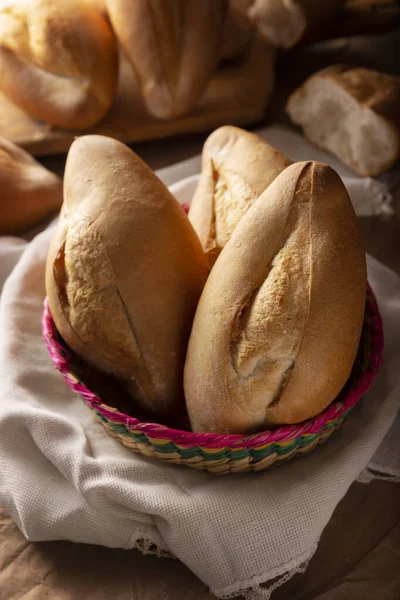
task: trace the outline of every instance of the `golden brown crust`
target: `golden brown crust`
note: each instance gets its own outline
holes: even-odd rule
[[[65,175],[63,212],[48,255],[46,275],[46,288],[53,317],[58,330],[70,347],[92,365],[121,379],[134,397],[138,405],[155,415],[167,414],[182,404],[182,374],[187,342],[195,309],[207,275],[205,259],[198,239],[181,207],[149,168],[130,150],[120,142],[100,136],[85,136],[75,141],[68,156]]]
[[[59,209],[62,203],[62,183],[58,177],[46,169],[22,149],[4,138],[0,138],[0,183],[1,195],[0,218],[0,235],[13,235],[22,233],[33,227]]]
[[[233,126],[223,126],[212,133],[205,142],[202,157],[202,174],[189,211],[189,218],[198,235],[211,267],[228,240],[240,219],[258,197],[268,186],[290,163],[287,158],[256,135]]]
[[[211,77],[219,59],[227,7],[226,0],[169,0],[108,0],[107,6],[112,25],[127,57],[135,70],[147,109],[152,116],[162,119],[176,118],[188,112],[197,104]]]
[[[0,90],[33,117],[65,128],[86,128],[100,121],[110,107],[115,93],[117,76],[117,55],[115,39],[104,15],[90,2],[75,0],[22,0],[17,3],[7,0],[0,6]]]
[[[366,289],[366,263],[355,215],[348,195],[338,175],[329,167],[320,163],[308,162],[293,164],[283,171],[259,198],[243,218],[211,271],[196,312],[185,365],[185,395],[192,426],[195,431],[236,432],[245,433],[262,430],[275,425],[300,422],[317,414],[332,402],[344,385],[350,373],[358,346],[364,314]]]

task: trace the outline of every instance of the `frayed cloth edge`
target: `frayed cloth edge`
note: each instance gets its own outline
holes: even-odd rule
[[[304,573],[317,548],[317,542],[310,550],[303,553],[285,565],[270,570],[246,580],[221,588],[211,588],[210,590],[213,595],[222,600],[229,599],[241,595],[247,600],[269,600],[273,591],[285,583],[297,573]],[[260,586],[276,578],[280,578],[270,585],[265,587]]]
[[[151,527],[150,525],[149,528],[145,530],[139,527],[134,530],[129,539],[128,543],[124,546],[126,550],[134,549],[139,551],[144,555],[154,555],[160,558],[176,558],[174,554],[162,543],[162,539],[157,534],[154,536],[149,535]],[[156,542],[155,538],[159,538]]]
[[[359,483],[368,484],[375,480],[379,480],[388,481],[394,483],[400,483],[400,474],[396,473],[391,473],[380,471],[378,467],[374,468],[375,467],[371,466],[364,469],[359,475],[356,480]]]

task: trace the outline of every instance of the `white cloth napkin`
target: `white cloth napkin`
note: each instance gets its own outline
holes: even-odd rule
[[[53,229],[49,228],[24,247],[16,238],[0,238],[1,277],[15,262],[17,249],[25,249],[3,288],[0,305],[0,504],[5,507],[26,537],[31,540],[51,540],[60,539],[160,553],[169,552],[181,560],[220,598],[242,593],[267,598],[271,590],[259,588],[260,584],[281,576],[280,582],[304,567],[315,551],[321,534],[336,506],[351,484],[367,466],[383,475],[396,476],[400,465],[391,455],[391,444],[398,445],[399,436],[394,427],[400,396],[398,365],[400,358],[400,279],[373,259],[368,260],[369,280],[377,295],[385,330],[385,362],[372,389],[352,412],[347,426],[335,433],[327,444],[308,456],[262,473],[218,477],[183,467],[168,465],[131,453],[106,434],[79,397],[73,394],[53,367],[41,335],[40,321],[44,296],[44,264]],[[174,187],[181,200],[188,200],[193,189],[193,182],[190,178],[184,185]]]

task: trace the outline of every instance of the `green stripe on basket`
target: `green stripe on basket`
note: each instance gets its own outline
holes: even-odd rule
[[[138,443],[149,444],[148,440],[145,434],[130,431],[125,425],[121,424],[114,423],[107,418],[99,412],[95,411],[96,414],[100,420],[110,425],[115,432],[121,435],[128,436],[134,439]]]
[[[251,451],[252,457],[253,455],[254,460],[260,460],[269,456],[275,452],[277,451],[274,449],[275,443],[271,443],[266,446],[264,445],[262,448],[258,449],[253,448]]]
[[[247,448],[241,448],[243,449],[238,449],[230,451],[230,458],[233,460],[241,460],[248,457],[251,451]]]
[[[290,453],[298,447],[304,448],[315,441],[323,432],[339,426],[346,418],[351,409],[349,409],[338,418],[334,419],[325,425],[322,431],[316,434],[305,434],[289,442],[277,443],[273,442],[258,448],[241,448],[234,450],[223,448],[212,450],[209,449],[205,450],[199,446],[189,447],[176,446],[173,442],[162,443],[158,444],[153,440],[150,441],[144,433],[132,431],[123,424],[114,423],[97,411],[95,411],[99,419],[104,422],[109,424],[117,434],[132,438],[138,443],[151,446],[160,454],[166,455],[178,452],[183,459],[187,459],[200,456],[206,461],[213,461],[227,458],[231,461],[241,460],[251,455],[254,461],[258,461],[269,456],[274,453],[283,456]]]
[[[207,450],[207,452],[202,452],[202,455],[205,461],[214,460],[218,460],[229,457],[229,452],[226,448],[222,448],[224,449],[216,450],[215,452]]]
[[[197,446],[192,447],[188,448],[184,448],[180,446],[175,449],[179,452],[179,453],[184,459],[188,458],[192,458],[197,456],[201,456],[201,449]]]
[[[295,439],[288,443],[280,444],[281,443],[274,444],[274,448],[278,455],[283,456],[291,452],[297,448],[299,446],[300,440],[299,438],[295,438]]]
[[[302,436],[301,437],[298,441],[298,445],[301,447],[305,447],[312,443],[318,438],[320,437],[320,433],[316,434],[306,434]]]

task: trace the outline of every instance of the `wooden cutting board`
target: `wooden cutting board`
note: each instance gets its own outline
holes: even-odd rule
[[[76,136],[84,134],[99,134],[113,137],[127,143],[147,140],[192,132],[206,131],[225,124],[249,125],[257,122],[262,116],[273,85],[273,68],[275,51],[261,40],[257,40],[245,60],[219,68],[209,85],[200,103],[190,115],[168,122],[159,121],[148,115],[141,99],[133,71],[125,60],[121,58],[119,83],[115,101],[110,111],[101,123],[87,130],[65,130],[34,120],[0,94],[0,134],[18,144],[36,156],[65,153]]]
[[[190,115],[168,122],[158,121],[147,114],[140,96],[134,74],[127,61],[121,60],[118,90],[112,108],[101,123],[87,130],[66,130],[32,119],[0,93],[0,134],[18,144],[36,156],[66,153],[75,137],[84,134],[99,134],[114,137],[124,142],[129,143],[173,136],[185,133],[206,132],[224,124],[255,125],[264,115],[266,106],[274,84],[275,50],[258,38],[247,57],[238,63],[223,66],[218,69],[199,104]],[[392,30],[400,23],[400,5],[398,0],[346,0],[336,19],[320,32],[317,38],[304,40],[303,44],[345,36],[373,34]],[[286,54],[290,56],[296,52],[296,48]]]

